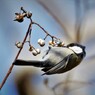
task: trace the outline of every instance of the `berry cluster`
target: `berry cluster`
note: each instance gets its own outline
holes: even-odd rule
[[[18,48],[23,48],[23,44],[27,42],[29,43],[29,51],[32,52],[33,55],[35,56],[41,53],[41,50],[39,49],[35,49],[33,45],[31,45],[30,38],[31,40],[31,36],[32,24],[34,24],[41,28],[44,32],[46,35],[44,39],[40,39],[42,38],[38,39],[38,43],[41,47],[45,46],[45,41],[48,36],[52,38],[52,39],[53,40],[49,41],[49,45],[53,46],[53,47],[57,46],[55,47],[60,47],[64,46],[64,42],[63,42],[59,39],[57,37],[53,36],[50,34],[42,27],[37,23],[33,22],[31,18],[32,14],[33,13],[27,12],[27,11],[22,8],[24,7],[21,7],[22,14],[21,12],[19,13],[15,13],[16,16],[14,21],[17,21],[21,23],[21,21],[22,23],[24,19],[26,16],[29,20],[30,18],[31,23],[30,21],[31,28],[30,26],[28,30],[29,31],[28,36],[29,34],[29,41],[25,41],[24,43],[20,42],[16,42],[15,44],[17,47]]]
[[[64,46],[64,43],[62,41],[58,40],[52,40],[54,41],[49,41],[49,45],[53,46],[54,47],[60,47]],[[41,53],[41,50],[39,49],[35,49],[30,43],[30,41],[25,41],[28,42],[29,42],[29,51],[32,52],[33,55],[35,56]],[[42,39],[38,39],[38,43],[41,47],[45,46],[45,40]],[[15,44],[17,47],[18,48],[22,48],[22,42],[16,42]]]
[[[55,47],[63,47],[64,46],[64,42],[57,38],[58,37],[53,36],[46,31],[41,25],[35,22],[33,22],[31,16],[32,18],[32,13],[31,12],[27,12],[27,11],[22,8],[24,7],[21,7],[20,12],[21,13],[15,13],[16,16],[14,21],[16,21],[20,23],[23,22],[25,17],[30,20],[30,24],[29,25],[25,36],[22,42],[16,42],[15,44],[18,49],[19,47],[19,51],[18,51],[16,56],[14,60],[14,61],[17,60],[22,50],[25,43],[28,42],[29,44],[29,51],[32,52],[33,55],[35,56],[41,53],[41,50],[40,49],[36,49],[32,46],[34,45],[31,45],[30,38],[31,40],[31,36],[32,26],[33,24],[36,25],[43,30],[43,31],[46,35],[44,39],[38,39],[38,43],[41,47],[45,46],[45,40],[48,36],[53,40],[49,41],[49,45],[53,46],[53,47],[57,46]],[[7,73],[0,86],[0,90],[2,88],[10,74],[11,73],[14,66],[14,64],[12,64],[9,69]],[[47,55],[50,50],[50,46],[47,52],[43,57],[43,59],[45,55]],[[29,37],[29,41],[25,41],[27,40],[27,37]]]

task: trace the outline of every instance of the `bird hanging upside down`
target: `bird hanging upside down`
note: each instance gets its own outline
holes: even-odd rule
[[[41,70],[45,72],[43,75],[47,74],[45,75],[57,74],[66,72],[72,69],[81,63],[81,62],[85,56],[86,54],[85,50],[85,46],[83,46],[79,44],[75,43],[71,43],[71,44],[66,45],[68,46],[58,47],[49,47],[49,49],[47,50],[45,55],[41,57],[43,58],[42,59],[41,61],[39,60],[33,60],[29,61],[21,60],[20,59],[16,60],[13,64],[15,65],[22,66],[31,66],[40,67],[43,69]]]

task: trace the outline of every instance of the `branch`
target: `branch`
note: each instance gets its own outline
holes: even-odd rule
[[[31,44],[30,42],[30,38],[31,38],[31,31],[32,31],[32,26],[33,24],[37,25],[39,27],[44,31],[45,34],[47,35],[45,36],[44,41],[47,38],[47,36],[50,36],[52,38],[52,44],[55,38],[56,40],[60,40],[60,39],[58,39],[57,37],[53,36],[47,32],[41,25],[35,22],[32,22],[32,19],[31,19],[32,13],[28,12],[27,11],[23,9],[23,7],[21,7],[21,9],[23,11],[23,13],[15,13],[16,16],[16,19],[14,21],[18,21],[19,23],[23,22],[25,17],[27,17],[30,20],[30,24],[29,24],[28,30],[27,30],[26,34],[22,43],[22,45],[19,47],[18,48],[20,48],[14,60],[14,61],[10,67],[4,79],[3,79],[2,83],[0,84],[0,90],[3,86],[4,85],[11,72],[11,73],[14,66],[14,62],[17,60],[22,50],[25,43],[28,42],[30,47],[32,47],[36,51],[36,53],[34,52],[34,53],[32,52],[35,55],[39,54],[40,51],[38,52],[37,49],[34,48]],[[59,44],[57,44],[59,46],[60,45],[60,46],[63,46],[64,45],[64,43],[60,41],[56,41],[59,42]],[[29,34],[29,41],[26,41],[27,38]],[[56,42],[55,42],[55,45],[56,45]],[[41,43],[40,44],[41,45]],[[17,44],[16,45],[17,46]],[[31,50],[30,51],[31,51]],[[35,53],[35,54],[34,53]]]
[[[46,31],[41,25],[35,22],[32,22],[32,24],[34,24],[41,28],[46,34],[46,35],[51,37],[52,38],[59,39],[57,37],[53,36]]]
[[[18,59],[16,58],[18,58],[20,53],[21,53],[21,51],[23,48],[25,42],[27,38],[31,28],[32,22],[30,22],[27,32],[22,43],[22,46],[18,52],[14,60],[14,61]],[[0,91],[1,89],[5,83],[10,74],[11,73],[14,66],[13,62],[9,69],[7,73],[0,86]],[[30,18],[30,20],[31,20],[31,19]]]

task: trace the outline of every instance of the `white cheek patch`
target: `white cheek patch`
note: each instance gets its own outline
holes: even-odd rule
[[[74,51],[74,52],[78,54],[78,53],[82,53],[83,51],[80,47],[76,46],[72,46],[74,47],[69,47],[70,49]]]

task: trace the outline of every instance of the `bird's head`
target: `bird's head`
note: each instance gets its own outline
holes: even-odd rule
[[[71,43],[67,45],[68,48],[72,50],[75,54],[80,55],[83,57],[85,57],[86,53],[85,50],[85,46],[81,45],[77,43]]]

